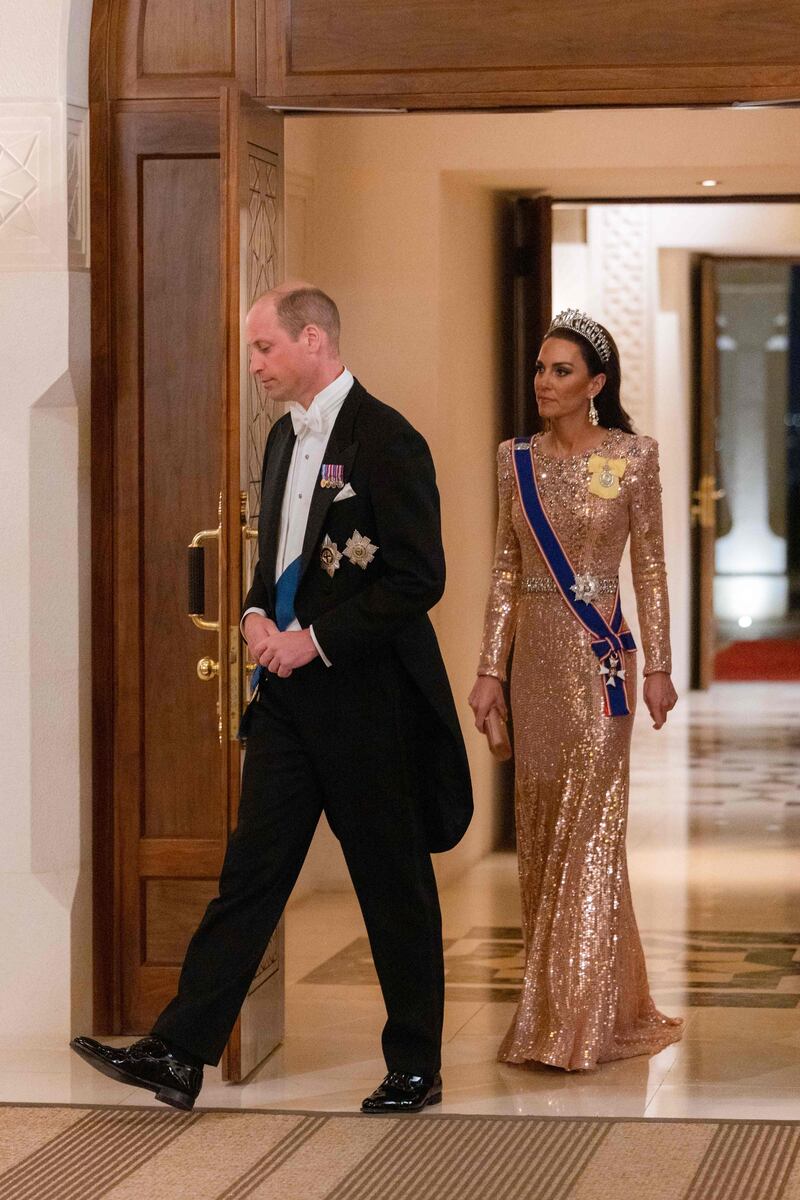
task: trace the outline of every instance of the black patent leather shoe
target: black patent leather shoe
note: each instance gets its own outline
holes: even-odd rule
[[[419,1112],[426,1106],[440,1103],[442,1099],[442,1082],[441,1075],[427,1076],[395,1072],[390,1072],[374,1092],[362,1101],[361,1112],[375,1114]]]
[[[152,1036],[140,1040],[127,1047],[119,1048],[104,1044],[88,1037],[75,1037],[69,1045],[82,1058],[101,1073],[120,1082],[153,1091],[157,1100],[182,1110],[191,1110],[203,1084],[203,1069],[189,1064],[174,1055],[162,1040]]]

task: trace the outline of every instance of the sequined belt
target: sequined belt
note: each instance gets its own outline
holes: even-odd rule
[[[547,593],[558,593],[559,589],[551,575],[543,576],[530,577],[523,580],[521,586],[521,594],[528,595]],[[612,595],[616,593],[618,582],[617,576],[609,578],[596,578],[597,594]]]

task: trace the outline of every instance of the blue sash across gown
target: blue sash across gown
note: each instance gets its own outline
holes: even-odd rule
[[[515,439],[512,456],[521,504],[528,525],[561,596],[575,617],[591,637],[591,646],[600,663],[606,716],[625,716],[630,714],[625,678],[614,667],[614,658],[620,668],[624,666],[623,650],[636,650],[635,641],[623,618],[618,584],[611,620],[607,622],[595,604],[578,598],[572,589],[576,582],[576,573],[544,509],[539,492],[531,442],[525,439]]]

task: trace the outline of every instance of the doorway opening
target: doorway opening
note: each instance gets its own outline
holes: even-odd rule
[[[716,362],[715,377],[719,500],[715,530],[713,604],[716,641],[713,676],[715,680],[800,680],[800,531],[798,527],[798,484],[800,477],[800,345],[797,320],[800,301],[800,266],[792,259],[720,257],[710,264],[713,286]]]
[[[667,561],[670,567],[673,638],[676,660],[689,663],[692,685],[706,688],[716,679],[789,679],[799,677],[800,629],[797,612],[798,535],[792,502],[797,490],[798,464],[796,334],[791,333],[798,274],[795,259],[800,231],[800,206],[780,203],[681,203],[666,200],[643,204],[555,204],[553,215],[553,306],[598,309],[622,345],[624,399],[639,429],[656,437],[661,447]],[[738,340],[731,331],[735,323],[741,330]]]

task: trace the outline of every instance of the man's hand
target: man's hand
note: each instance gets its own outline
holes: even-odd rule
[[[243,625],[243,631],[252,659],[256,662],[260,662],[260,657],[266,647],[268,639],[279,631],[273,621],[257,613],[251,613],[246,616]]]
[[[677,702],[678,697],[669,674],[665,672],[654,672],[646,677],[644,681],[643,696],[655,729],[660,729],[666,721],[668,712],[673,708]]]
[[[291,675],[293,670],[306,665],[319,654],[308,629],[297,631],[280,632],[276,630],[267,639],[265,645],[258,658],[259,663],[267,668],[269,672],[285,678]]]

